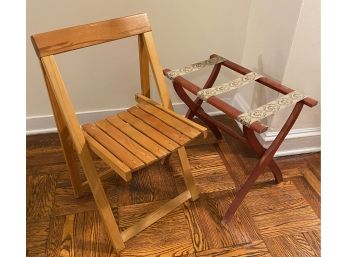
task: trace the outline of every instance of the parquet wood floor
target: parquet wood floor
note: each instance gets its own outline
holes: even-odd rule
[[[27,136],[27,256],[34,257],[53,256],[100,256],[105,257],[118,256],[251,256],[255,257],[268,256],[320,256],[320,153],[283,157],[276,160],[283,172],[285,181],[279,185],[274,184],[271,173],[267,172],[261,176],[238,210],[232,221],[226,227],[219,224],[222,216],[235,195],[235,191],[244,181],[248,172],[255,164],[257,157],[245,147],[229,137],[219,147],[215,144],[194,144],[187,149],[195,180],[201,193],[199,200],[186,203],[145,230],[135,237],[126,242],[126,249],[118,255],[113,251],[97,212],[92,196],[88,193],[79,199],[74,199],[57,133]],[[117,176],[106,179],[103,183],[121,229],[125,228],[156,208],[164,201],[174,197],[184,190],[184,183],[177,157],[174,153],[163,167],[158,162],[136,173],[131,181],[127,183]],[[107,169],[106,165],[96,158],[97,169],[101,171]],[[226,117],[220,117],[224,122]]]

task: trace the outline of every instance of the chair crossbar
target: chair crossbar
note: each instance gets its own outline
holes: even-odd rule
[[[208,66],[214,65],[222,62],[225,61],[225,58],[218,56],[217,56],[206,60],[189,65],[182,68],[172,70],[169,72],[165,74],[168,78],[172,80],[176,77],[180,76],[197,71]]]
[[[252,82],[262,77],[263,76],[255,72],[251,72],[243,76],[237,78],[231,81],[224,83],[220,85],[214,86],[212,88],[204,89],[200,90],[197,94],[198,97],[206,102],[209,97],[214,96],[228,92],[236,89],[251,83]]]
[[[166,215],[191,198],[191,193],[187,190],[180,194],[176,197],[170,200],[160,207],[153,212],[149,214],[138,222],[122,232],[121,235],[124,242],[137,235],[137,234],[145,229]]]
[[[305,95],[298,91],[294,91],[290,93],[282,96],[277,99],[267,103],[251,111],[240,114],[237,118],[238,121],[244,125],[248,127],[255,121],[259,121],[269,116],[273,115],[282,109],[286,108],[302,100],[306,97]]]

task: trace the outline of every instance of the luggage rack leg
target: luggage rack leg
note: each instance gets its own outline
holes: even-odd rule
[[[223,224],[227,224],[231,219],[235,213],[237,209],[243,200],[254,184],[256,180],[264,171],[267,165],[268,165],[273,161],[273,157],[276,152],[297,119],[301,111],[303,106],[303,102],[297,102],[292,112],[279,133],[276,138],[272,143],[270,147],[262,154],[262,156],[242,187],[237,193],[235,198],[232,203],[227,210],[222,221]]]

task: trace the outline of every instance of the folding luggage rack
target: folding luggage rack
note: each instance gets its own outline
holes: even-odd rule
[[[230,205],[225,214],[222,223],[227,223],[232,218],[238,207],[252,187],[259,175],[263,173],[266,167],[269,166],[278,184],[283,180],[282,174],[280,169],[273,159],[274,155],[282,143],[297,119],[302,109],[303,105],[314,107],[318,102],[300,92],[287,87],[273,80],[239,65],[220,56],[213,54],[210,59],[187,66],[183,68],[173,70],[167,69],[163,71],[165,76],[171,80],[175,90],[178,95],[189,108],[186,117],[192,120],[195,115],[199,118],[211,129],[216,139],[222,139],[221,131],[225,132],[247,145],[260,157],[258,162]],[[254,81],[256,81],[282,94],[279,98],[248,112],[244,113],[215,96],[234,90],[249,84]],[[276,138],[267,149],[263,147],[257,139],[254,132],[262,133],[269,129],[267,125],[263,124],[260,120],[276,113],[280,110],[295,104],[291,113]],[[230,127],[207,114],[201,106],[204,101],[222,111],[228,116],[240,122],[243,126],[243,134],[237,132]],[[194,72],[210,65],[214,65],[211,74],[202,89],[182,76],[186,74]],[[230,69],[244,75],[236,79],[219,85],[213,86],[220,71],[222,65]],[[195,100],[191,99],[185,90],[197,96]]]

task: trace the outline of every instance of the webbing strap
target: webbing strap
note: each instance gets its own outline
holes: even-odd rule
[[[173,80],[175,77],[194,72],[203,68],[207,66],[214,65],[223,62],[225,59],[223,57],[217,56],[219,57],[214,57],[209,59],[183,67],[183,68],[171,70],[170,72],[166,73],[166,75],[169,79]]]
[[[214,86],[211,88],[207,89],[203,89],[198,92],[197,95],[199,97],[203,100],[206,101],[209,97],[217,95],[231,91],[248,84],[253,81],[257,80],[259,78],[263,76],[255,72],[251,72],[243,76],[228,82],[224,83],[220,85]]]
[[[306,96],[300,92],[296,91],[294,91],[266,104],[259,107],[254,110],[241,114],[237,117],[237,120],[244,125],[248,127],[254,122],[265,118],[278,112],[278,111],[298,102],[304,99]]]

